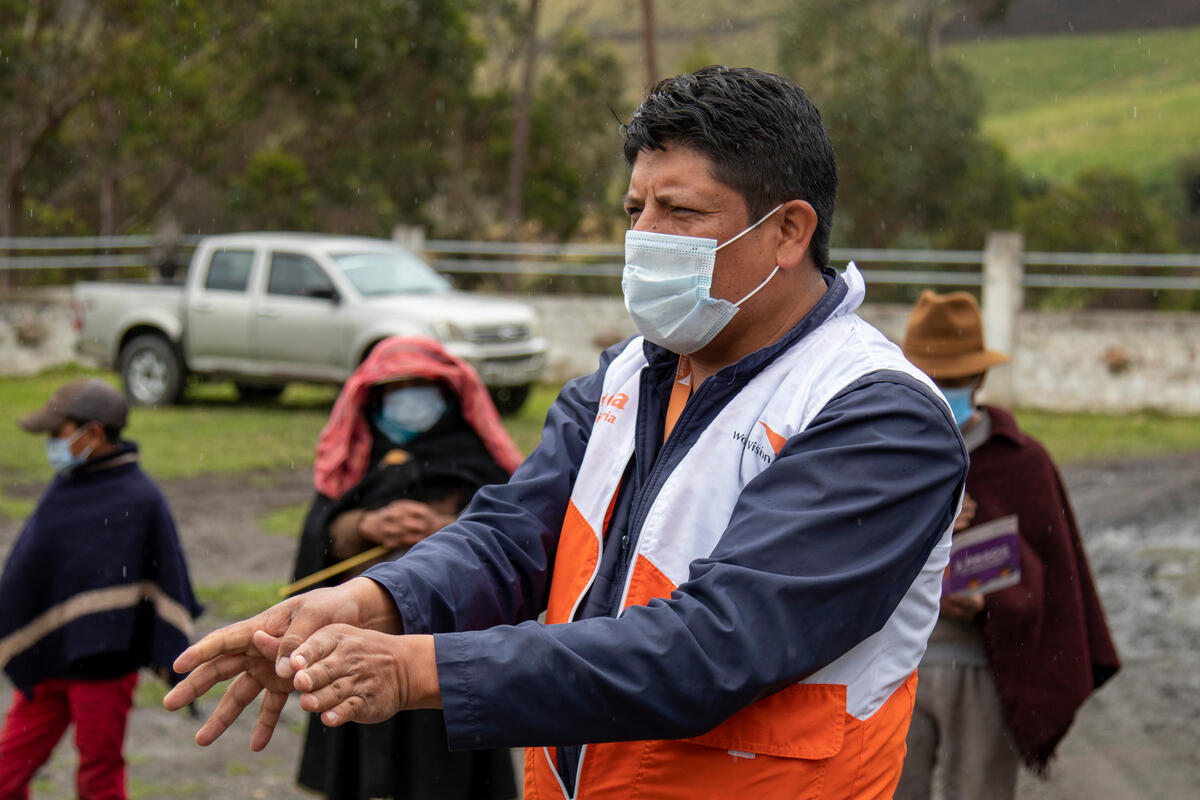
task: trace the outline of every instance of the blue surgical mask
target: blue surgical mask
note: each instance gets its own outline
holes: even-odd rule
[[[404,387],[390,391],[383,398],[380,409],[374,420],[379,430],[395,444],[403,445],[416,436],[429,430],[442,418],[447,408],[446,400],[439,387],[426,385]]]
[[[622,283],[626,306],[637,328],[647,340],[678,354],[690,354],[702,348],[714,339],[734,317],[742,304],[766,285],[778,271],[778,265],[760,285],[736,303],[711,297],[710,291],[717,252],[759,226],[780,208],[782,203],[752,225],[722,244],[713,239],[628,230],[625,239],[625,262]]]
[[[976,387],[972,385],[967,387],[955,388],[942,388],[941,390],[949,405],[956,423],[960,429],[967,423],[974,411],[974,406],[972,402],[972,396]]]
[[[69,437],[57,437],[49,438],[46,442],[46,457],[51,467],[56,474],[66,474],[81,464],[85,463],[93,448],[89,447],[79,455],[75,455],[72,451],[72,444],[81,437],[86,429],[80,428]]]

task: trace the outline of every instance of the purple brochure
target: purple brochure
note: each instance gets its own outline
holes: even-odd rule
[[[1017,515],[1009,515],[963,530],[953,536],[950,558],[943,582],[943,594],[947,595],[987,593],[1014,585],[1020,581]]]

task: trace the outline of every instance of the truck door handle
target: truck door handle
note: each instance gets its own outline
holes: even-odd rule
[[[211,312],[213,309],[213,304],[206,302],[197,302],[193,303],[192,307],[194,311],[203,312]]]
[[[271,318],[280,316],[278,310],[269,308],[261,308],[256,311],[257,316]]]

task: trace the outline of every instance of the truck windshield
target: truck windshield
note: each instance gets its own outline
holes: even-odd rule
[[[412,293],[433,293],[447,291],[450,287],[449,283],[424,262],[408,253],[376,251],[375,252],[332,254],[332,258],[361,294],[368,297]]]

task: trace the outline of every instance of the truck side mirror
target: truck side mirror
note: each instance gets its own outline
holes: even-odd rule
[[[305,295],[312,298],[328,300],[335,304],[340,303],[340,295],[334,287],[314,287],[306,290]]]

